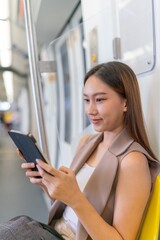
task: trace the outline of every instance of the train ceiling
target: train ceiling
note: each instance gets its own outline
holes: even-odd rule
[[[42,2],[41,0],[41,5],[39,11],[36,23],[37,39],[39,43],[48,43],[56,38],[59,33],[70,16],[77,4],[78,4],[79,0],[43,0]]]

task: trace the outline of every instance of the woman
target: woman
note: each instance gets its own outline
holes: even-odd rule
[[[37,160],[37,172],[30,170],[35,166],[31,163],[23,163],[22,168],[26,170],[26,174],[32,183],[36,184],[43,188],[54,202],[51,208],[49,218],[49,226],[47,225],[36,223],[31,219],[23,217],[18,218],[19,222],[23,218],[23,222],[28,221],[31,226],[36,226],[44,237],[47,233],[52,235],[52,238],[47,237],[43,239],[72,239],[85,240],[90,238],[94,240],[135,240],[137,235],[142,218],[155,178],[159,170],[159,164],[149,145],[143,121],[139,89],[136,77],[132,70],[125,64],[118,62],[107,62],[109,63],[99,65],[90,70],[85,77],[84,86],[84,95],[85,111],[89,118],[97,134],[90,136],[85,136],[81,141],[70,168],[62,166],[57,170],[40,160]],[[53,236],[59,232],[59,238]],[[41,176],[41,178],[35,178],[35,176]],[[15,218],[12,223],[18,221]],[[27,239],[31,239],[29,233]]]

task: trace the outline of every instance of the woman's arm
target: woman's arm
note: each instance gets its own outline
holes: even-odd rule
[[[57,199],[63,202],[72,208],[76,213],[79,220],[93,240],[104,240],[108,239],[117,240],[135,240],[136,236],[143,213],[150,193],[151,185],[151,181],[150,174],[146,157],[142,153],[134,152],[127,155],[123,160],[121,164],[120,169],[118,183],[116,191],[113,224],[113,226],[111,226],[104,221],[99,215],[80,190],[76,181],[75,174],[70,168],[62,167],[58,170],[53,169],[52,167],[46,164],[39,160],[37,165],[39,172],[42,177],[42,182],[48,190],[50,197]]]
[[[121,232],[122,236],[124,236],[124,239],[129,239],[134,240],[137,234],[141,221],[145,207],[149,198],[150,193],[151,189],[151,177],[147,159],[142,153],[136,152],[132,152],[125,157],[121,163],[120,172],[116,193],[115,200],[115,208],[114,214],[113,225],[117,230]]]

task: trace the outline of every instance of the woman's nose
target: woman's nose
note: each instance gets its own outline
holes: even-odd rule
[[[89,106],[88,104],[87,113],[89,115],[93,115],[97,114],[97,109],[94,103],[90,102]]]

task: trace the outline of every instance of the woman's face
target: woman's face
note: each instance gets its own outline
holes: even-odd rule
[[[85,111],[94,127],[95,131],[99,132],[112,131],[113,131],[117,129],[123,128],[124,122],[124,115],[127,109],[126,104],[126,99],[124,99],[112,89],[112,88],[97,77],[93,75],[92,74],[87,80],[84,87],[84,101]]]

